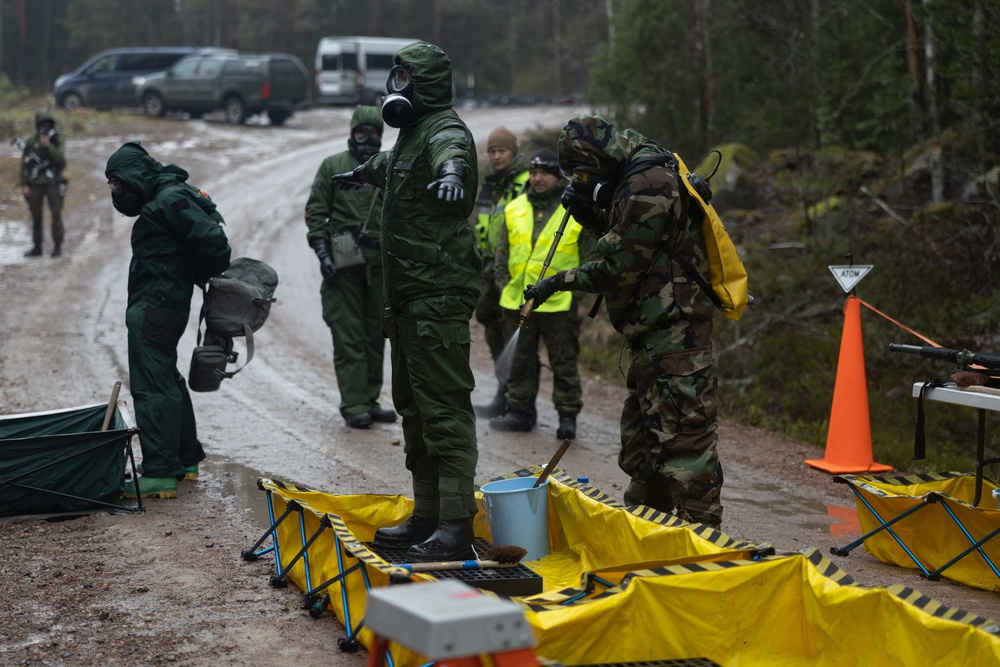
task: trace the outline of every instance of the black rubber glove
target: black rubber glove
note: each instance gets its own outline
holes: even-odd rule
[[[565,283],[565,272],[560,272],[548,277],[544,278],[535,285],[530,285],[524,290],[523,295],[525,302],[533,300],[533,306],[537,308],[550,298],[554,293],[561,290]]]
[[[429,190],[436,190],[439,199],[450,202],[454,202],[460,200],[464,197],[464,181],[466,174],[466,169],[461,163],[453,160],[444,163],[440,171],[438,179],[430,183],[427,188]]]
[[[310,240],[310,244],[319,259],[321,272],[324,278],[331,281],[336,280],[337,271],[332,258],[332,250],[330,240],[323,238],[314,238]]]
[[[589,231],[598,228],[603,229],[606,219],[604,212],[596,208],[591,198],[592,191],[580,192],[580,186],[576,186],[571,182],[565,189],[561,196],[561,203],[574,219]]]
[[[334,175],[331,179],[331,183],[334,188],[348,190],[359,189],[368,185],[360,176],[361,171],[365,168],[363,164],[357,167],[352,171]]]

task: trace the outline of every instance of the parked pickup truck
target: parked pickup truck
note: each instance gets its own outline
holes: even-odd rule
[[[220,109],[224,110],[227,122],[235,124],[243,123],[249,116],[266,112],[272,125],[282,125],[295,111],[307,107],[310,95],[310,74],[301,61],[292,54],[209,53],[189,56],[177,62],[168,70],[147,75],[137,80],[137,98],[147,116],[158,117],[169,111],[187,112],[192,118],[199,118],[205,113]]]

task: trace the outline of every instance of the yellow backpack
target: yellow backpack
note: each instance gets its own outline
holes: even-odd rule
[[[675,160],[680,175],[687,191],[703,212],[703,229],[711,281],[711,286],[690,263],[666,245],[661,247],[684,271],[694,281],[700,286],[726,318],[739,321],[745,308],[752,299],[748,292],[748,277],[741,259],[718,214],[707,200],[711,198],[711,192],[706,181],[697,174],[689,171],[680,157],[669,151],[638,159],[631,165],[623,179],[656,165],[673,167]]]
[[[748,276],[741,259],[719,216],[712,205],[705,200],[693,181],[692,176],[705,182],[696,175],[690,172],[680,157],[674,154],[681,177],[688,192],[699,204],[704,213],[703,228],[711,278],[711,294],[716,305],[727,319],[739,320],[750,299],[748,291]]]

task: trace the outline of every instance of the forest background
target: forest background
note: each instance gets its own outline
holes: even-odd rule
[[[863,330],[875,460],[906,470],[970,470],[976,423],[966,411],[928,406],[928,460],[912,461],[915,402],[909,394],[913,382],[947,376],[953,368],[946,363],[887,351],[889,342],[925,345],[912,331],[948,347],[1000,352],[1000,309],[994,288],[998,258],[1000,122],[1000,0],[283,0],[0,0],[0,136],[5,142],[23,128],[15,109],[38,109],[56,78],[103,48],[152,45],[223,46],[242,50],[292,52],[311,68],[317,41],[324,36],[373,35],[420,38],[440,45],[452,59],[459,98],[472,105],[553,102],[597,106],[622,127],[633,127],[676,151],[708,177],[720,150],[722,165],[712,179],[716,205],[741,250],[758,303],[737,323],[719,318],[717,329],[725,416],[812,444],[825,443],[842,329],[844,294],[826,267],[857,262],[875,267],[856,288],[857,296],[898,323],[865,308]],[[619,381],[620,339],[600,317],[584,331],[588,368]],[[530,142],[554,142],[555,136],[539,132]],[[991,435],[988,455],[996,456],[1000,438]]]

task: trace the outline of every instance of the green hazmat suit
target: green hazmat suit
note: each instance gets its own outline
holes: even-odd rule
[[[158,163],[136,142],[126,143],[107,160],[106,176],[114,175],[139,193],[145,203],[133,226],[131,237],[132,257],[129,268],[126,319],[128,334],[129,379],[143,457],[144,475],[153,478],[184,477],[184,468],[199,463],[206,456],[198,438],[192,403],[184,378],[177,370],[177,344],[188,322],[193,288],[220,274],[229,266],[231,249],[222,226],[225,222],[208,195],[186,183],[189,173],[175,165]]]
[[[472,135],[453,108],[451,63],[440,48],[423,42],[403,47],[396,55],[396,62],[407,67],[413,79],[413,121],[403,126],[392,149],[372,157],[357,174],[361,179],[384,190],[381,244],[386,301],[383,323],[391,343],[392,393],[395,410],[402,416],[407,468],[411,471],[414,487],[414,516],[447,520],[469,518],[475,514],[474,481],[477,459],[475,417],[471,401],[474,379],[469,363],[470,345],[470,319],[478,297],[481,265],[474,231],[467,221],[474,207],[478,179],[476,151]],[[463,199],[452,203],[441,200],[427,186],[437,179],[443,165],[452,160],[465,168]]]
[[[339,409],[346,421],[354,414],[375,412],[381,409],[378,403],[383,381],[383,363],[385,342],[381,320],[384,301],[382,262],[379,250],[374,247],[362,247],[365,264],[347,268],[337,267],[336,280],[321,280],[322,315],[331,332],[334,351],[334,367],[341,398]],[[369,189],[355,190],[335,190],[331,184],[331,176],[353,169],[361,164],[358,148],[352,137],[348,142],[348,150],[326,158],[317,171],[305,209],[305,219],[308,239],[329,239],[336,234],[350,231],[356,239],[362,227],[370,238],[379,239],[382,209],[381,191]],[[379,108],[372,106],[358,106],[352,116],[351,129],[364,125],[374,125],[382,132],[383,124]]]

